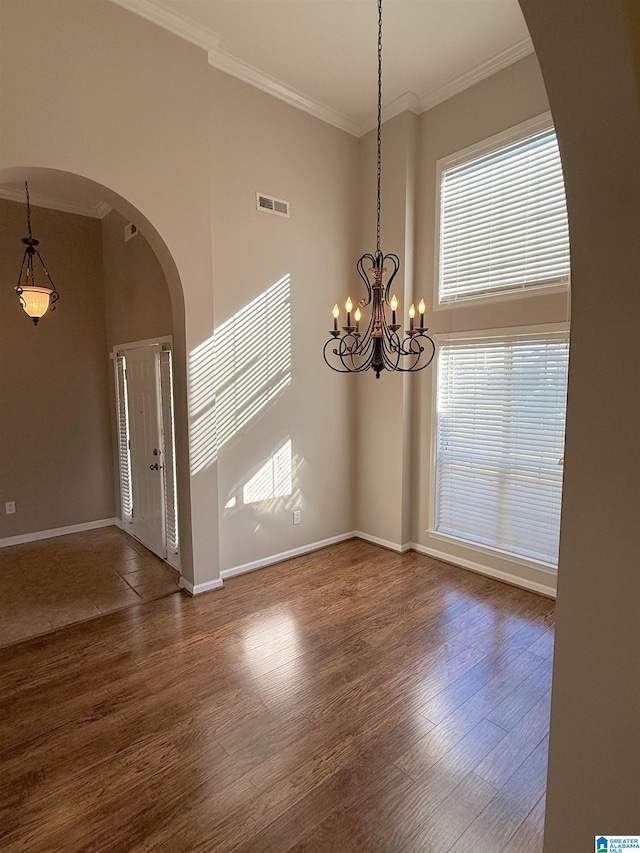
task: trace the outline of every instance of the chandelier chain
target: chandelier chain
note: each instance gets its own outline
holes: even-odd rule
[[[377,235],[376,254],[379,254],[381,250],[381,123],[382,101],[382,0],[378,0],[378,90],[377,113]]]

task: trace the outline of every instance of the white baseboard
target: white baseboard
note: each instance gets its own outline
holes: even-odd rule
[[[202,593],[221,588],[223,586],[223,582],[222,578],[199,584],[194,585],[183,577],[180,577],[179,586],[192,596],[198,595]]]
[[[353,532],[349,532],[309,544],[245,564],[221,571],[221,578],[226,579],[287,560],[293,557],[302,555],[313,552],[336,543],[357,537],[359,534]]]
[[[489,567],[464,558],[454,557],[444,552],[415,543],[411,543],[410,547],[417,552],[439,560],[507,583],[525,589],[556,599],[556,588],[547,584],[540,583],[511,573]]]
[[[355,531],[351,536],[356,537],[396,552],[403,553],[409,550],[414,546],[411,543],[402,545],[359,531]]]
[[[109,518],[80,524],[34,532],[6,538],[0,539],[0,548],[66,535],[109,526],[120,526],[116,518]]]

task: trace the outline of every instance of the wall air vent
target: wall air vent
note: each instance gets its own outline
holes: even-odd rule
[[[257,209],[262,211],[289,218],[290,216],[290,207],[289,202],[284,200],[275,198],[259,192],[256,192],[256,199]]]
[[[128,223],[125,227],[124,232],[125,230],[125,242],[127,242],[137,235],[138,231],[137,226],[132,223]]]

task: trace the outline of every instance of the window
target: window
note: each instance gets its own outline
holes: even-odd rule
[[[439,210],[440,218],[438,259],[438,303],[442,304],[556,284],[568,284],[570,270],[568,228],[563,177],[556,136],[548,118],[543,117],[438,162],[440,197]]]
[[[568,356],[568,331],[533,334],[504,334],[494,337],[461,337],[444,342],[439,349],[438,369],[434,532],[473,545],[494,550],[550,567],[557,567],[561,498]]]

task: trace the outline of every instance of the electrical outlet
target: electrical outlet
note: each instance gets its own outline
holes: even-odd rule
[[[295,510],[297,511],[293,511],[293,523],[294,525],[302,523],[301,522],[301,511],[299,510]]]
[[[16,506],[15,501],[8,501],[6,502],[5,503],[5,512],[7,515],[10,514],[14,514],[16,511]]]

